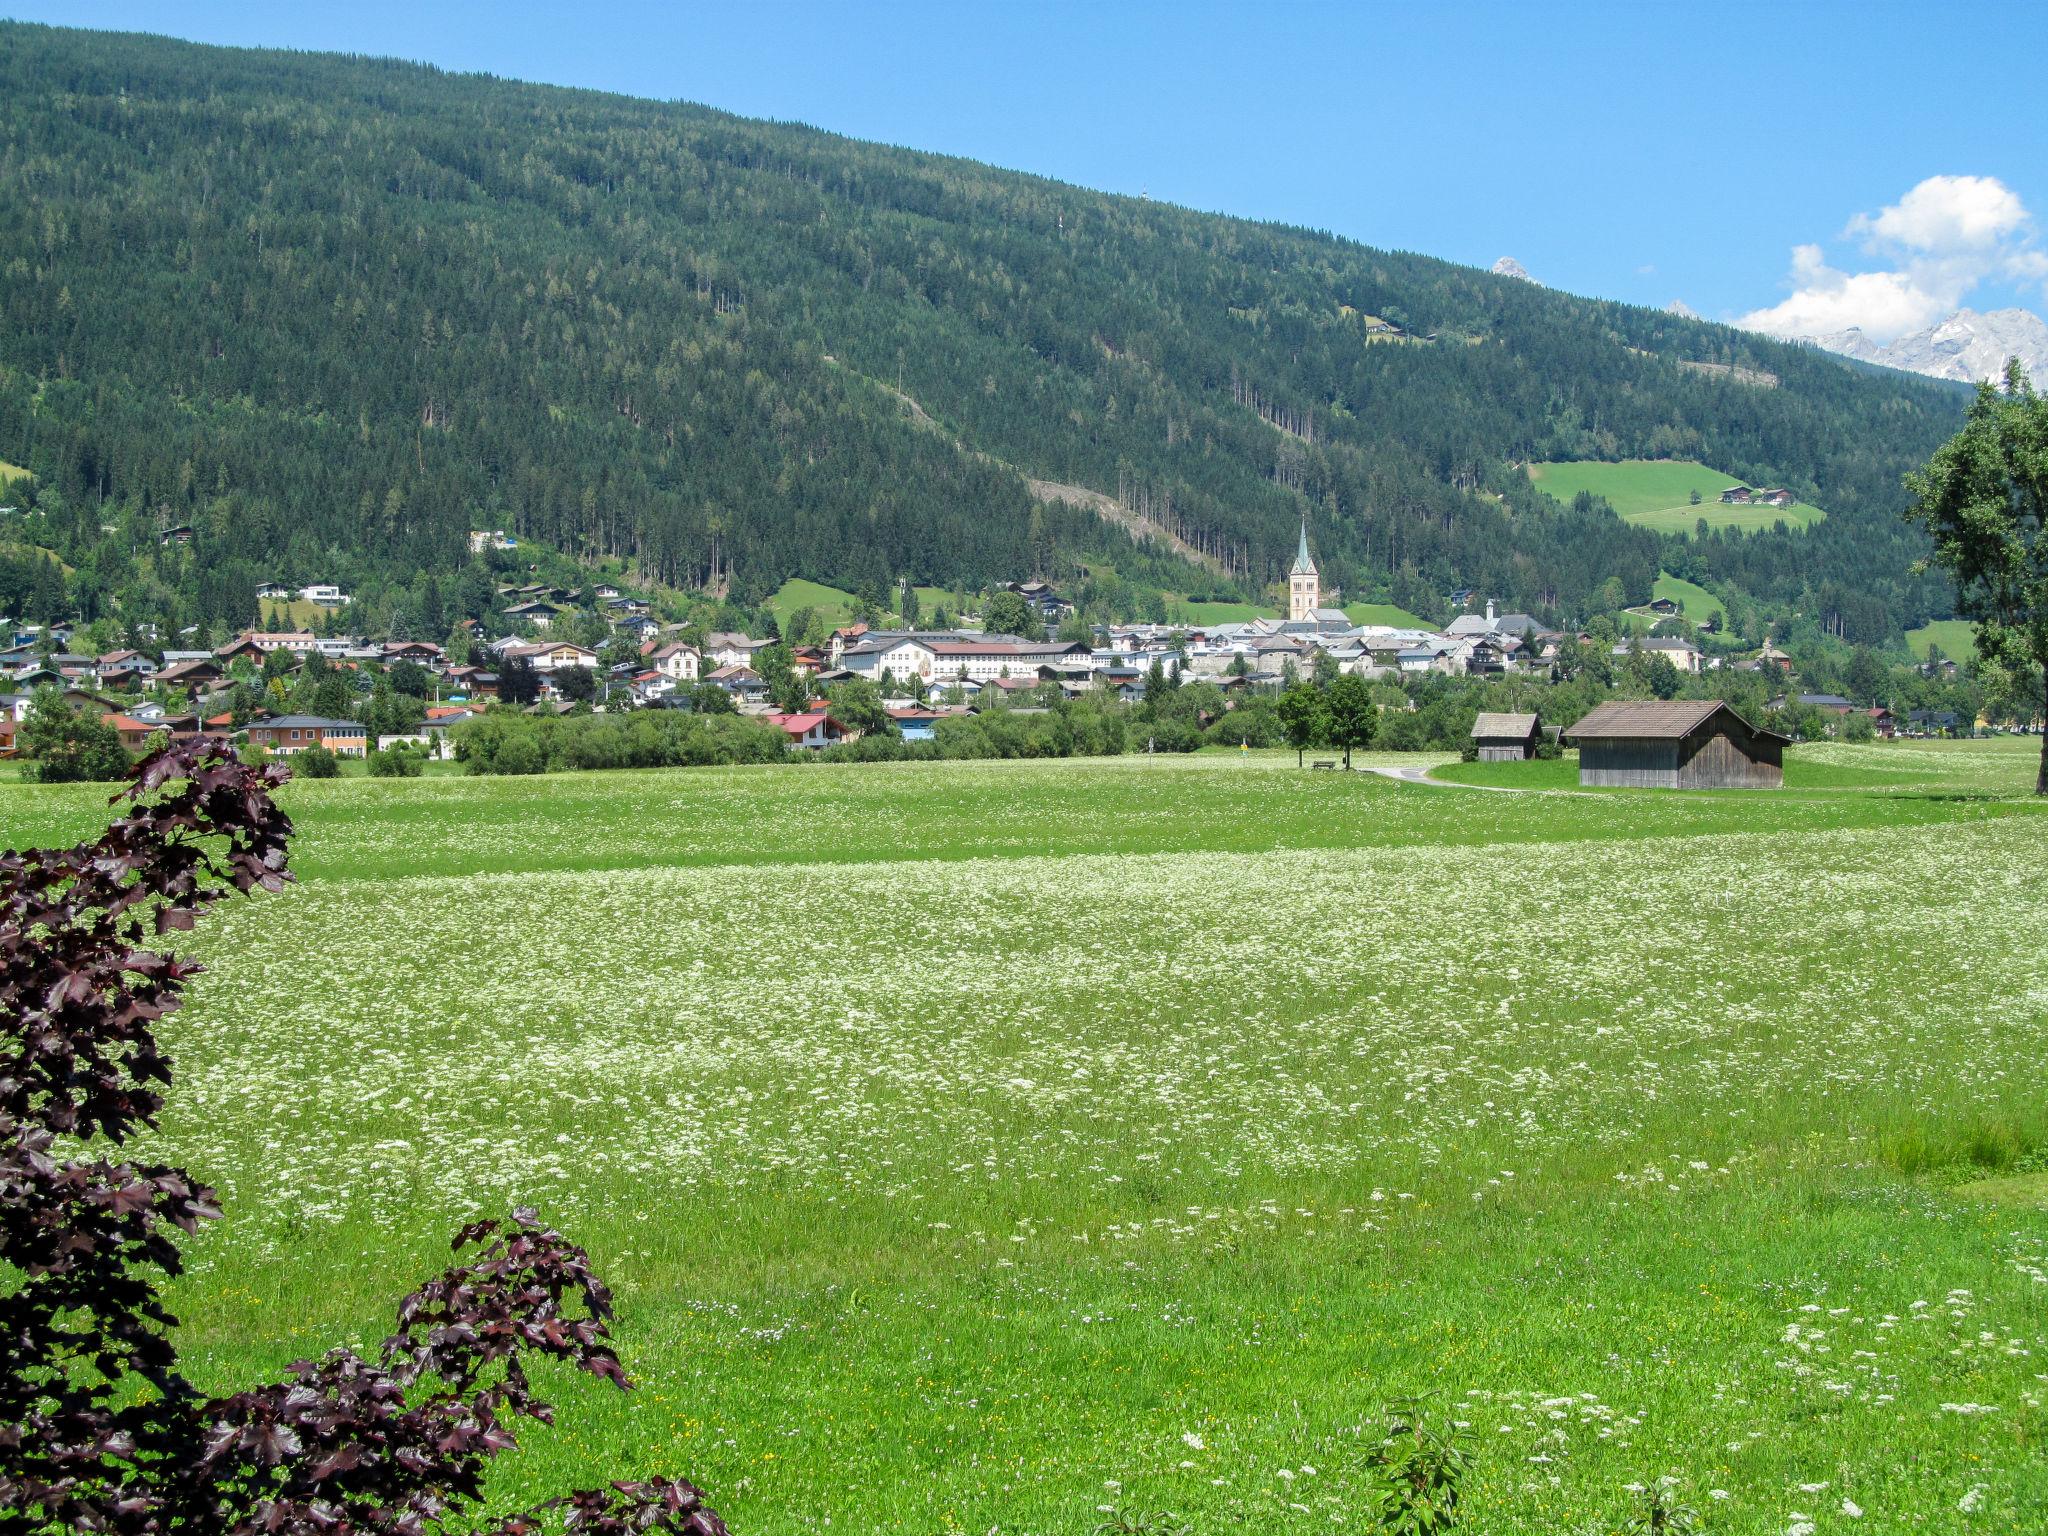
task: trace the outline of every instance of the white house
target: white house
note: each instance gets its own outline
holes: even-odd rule
[[[524,658],[539,672],[544,673],[579,667],[594,670],[599,660],[596,652],[566,640],[508,646],[502,653],[506,658]]]
[[[299,589],[298,596],[302,599],[321,606],[336,607],[347,605],[353,600],[333,583],[315,583]]]
[[[715,666],[751,666],[756,653],[773,642],[765,640],[756,640],[736,632],[713,632],[707,636],[703,654]]]
[[[654,670],[673,682],[694,683],[700,675],[702,664],[700,653],[693,647],[681,642],[671,642],[654,649],[649,659]]]

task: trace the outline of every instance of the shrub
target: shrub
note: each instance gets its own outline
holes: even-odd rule
[[[339,760],[334,753],[323,745],[316,744],[297,753],[294,758],[292,768],[294,777],[306,779],[332,779],[339,775]]]
[[[1413,1400],[1390,1403],[1384,1413],[1381,1436],[1363,1458],[1377,1485],[1375,1492],[1379,1528],[1402,1536],[1439,1536],[1456,1526],[1463,1477],[1469,1465],[1469,1433],[1450,1420],[1433,1420]]]
[[[413,751],[404,745],[396,745],[387,749],[373,749],[365,755],[368,774],[373,777],[418,777],[422,775],[425,761],[424,755]]]
[[[485,1473],[522,1419],[551,1420],[527,1380],[528,1361],[552,1358],[624,1387],[628,1382],[608,1342],[609,1294],[583,1254],[527,1211],[463,1228],[454,1247],[476,1251],[400,1303],[395,1332],[371,1359],[344,1348],[290,1367],[285,1380],[224,1397],[205,1397],[182,1373],[160,1284],[183,1267],[174,1235],[220,1215],[213,1191],[174,1166],[80,1155],[95,1137],[118,1150],[157,1121],[171,1073],[151,1026],[181,1005],[185,981],[201,967],[151,947],[157,935],[191,929],[202,912],[230,894],[282,888],[291,823],[271,799],[286,770],[243,766],[220,740],[199,737],[154,754],[138,768],[126,813],[92,844],[12,855],[0,874],[0,1188],[0,1322],[9,1350],[0,1386],[0,1526],[10,1531],[79,1530],[126,1536],[333,1532],[373,1536],[448,1530],[481,1500]],[[676,1479],[573,1494],[492,1524],[497,1533],[533,1533],[556,1510],[570,1530],[606,1536],[660,1529],[684,1536],[724,1536],[726,1527],[691,1484]]]

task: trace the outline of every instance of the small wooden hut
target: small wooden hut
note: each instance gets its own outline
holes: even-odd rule
[[[1533,713],[1480,712],[1476,718],[1470,735],[1476,746],[1478,761],[1517,761],[1536,757],[1540,729],[1540,716]]]
[[[1615,701],[1595,708],[1566,734],[1580,749],[1580,785],[1687,789],[1774,788],[1783,786],[1782,754],[1788,738],[1753,727],[1723,701],[1651,701]]]

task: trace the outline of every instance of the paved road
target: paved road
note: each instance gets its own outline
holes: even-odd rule
[[[1426,768],[1405,765],[1389,766],[1359,765],[1362,771],[1373,773],[1400,782],[1440,788],[1463,789],[1505,793],[1521,793],[1526,791],[1506,786],[1472,784],[1431,778]]]

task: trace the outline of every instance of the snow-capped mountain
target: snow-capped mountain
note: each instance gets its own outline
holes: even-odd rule
[[[1941,378],[1972,382],[2001,376],[2008,358],[2016,355],[2034,380],[2048,380],[2048,324],[2029,310],[2014,308],[1982,313],[1962,308],[1928,329],[1880,345],[1858,328],[1798,339],[1816,347],[1867,362]]]

